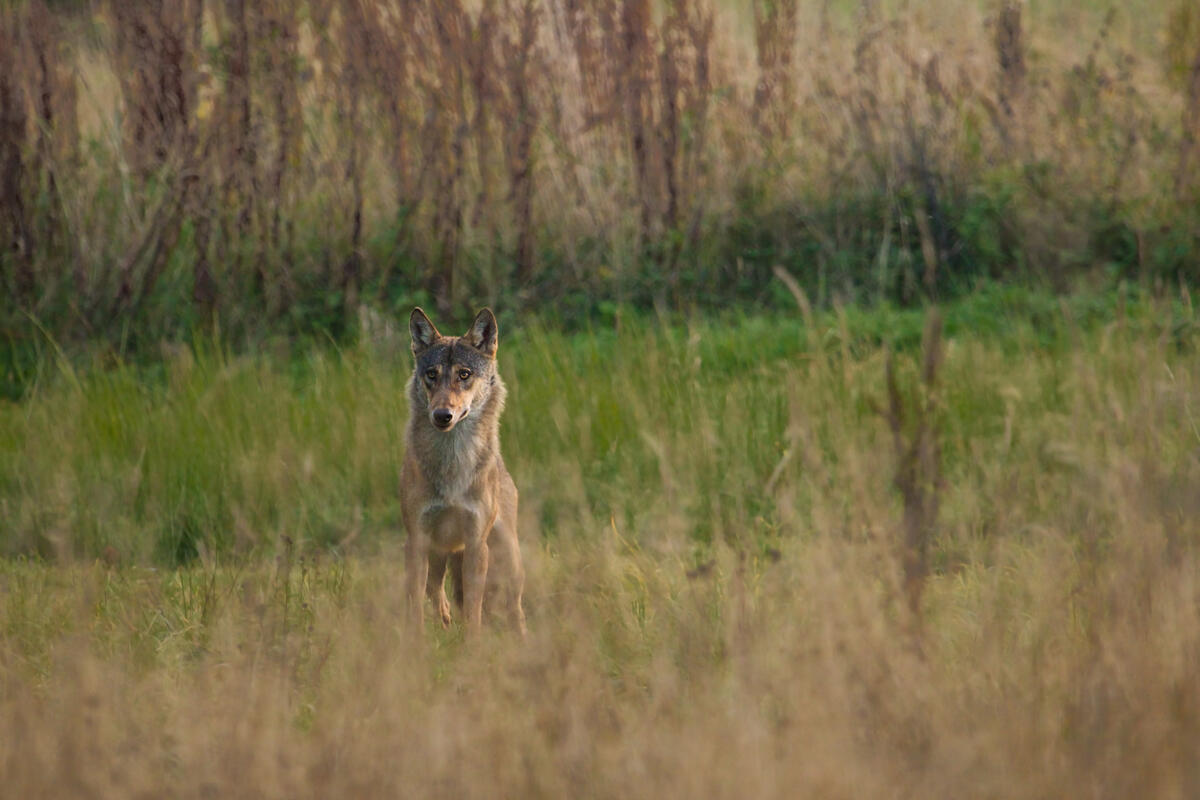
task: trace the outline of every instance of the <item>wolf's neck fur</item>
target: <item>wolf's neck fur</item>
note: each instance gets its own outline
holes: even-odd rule
[[[443,498],[451,498],[462,493],[483,470],[491,460],[500,458],[499,435],[499,418],[504,406],[507,390],[499,375],[492,375],[489,391],[481,406],[475,408],[449,432],[436,431],[430,420],[428,401],[415,376],[409,382],[410,417],[407,434],[409,448],[417,447],[422,454],[420,461],[424,475],[436,493]]]

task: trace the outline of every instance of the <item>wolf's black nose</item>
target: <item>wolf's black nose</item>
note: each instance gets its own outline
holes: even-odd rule
[[[453,417],[453,413],[448,409],[438,409],[432,412],[433,423],[440,428],[445,428],[449,426]]]

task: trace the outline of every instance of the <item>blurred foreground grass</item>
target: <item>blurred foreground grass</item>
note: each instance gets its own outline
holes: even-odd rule
[[[623,318],[613,329],[568,338],[528,321],[501,321],[501,367],[511,387],[503,449],[521,490],[531,635],[524,644],[498,631],[464,643],[458,630],[428,630],[422,648],[403,632],[395,479],[402,452],[404,339],[288,362],[194,350],[169,355],[161,372],[126,366],[47,369],[26,402],[0,406],[0,497],[7,559],[0,566],[0,763],[13,796],[369,796],[439,792],[481,796],[791,796],[1188,797],[1200,789],[1200,573],[1196,553],[1200,522],[1200,375],[1191,307],[1138,297],[1080,295],[1060,302],[1006,288],[946,308],[946,355],[932,407],[942,446],[941,514],[932,533],[932,574],[917,614],[904,604],[896,550],[901,518],[890,435],[871,406],[884,401],[882,341],[894,343],[901,393],[915,394],[920,312],[850,311],[804,318],[713,318],[674,323]]]

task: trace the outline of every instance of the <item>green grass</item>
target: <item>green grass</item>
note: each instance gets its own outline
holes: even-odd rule
[[[175,565],[200,557],[275,551],[287,539],[306,549],[371,548],[399,536],[396,488],[407,414],[404,387],[410,370],[405,340],[394,338],[345,350],[315,348],[281,361],[267,354],[233,355],[217,346],[169,350],[157,364],[45,364],[29,399],[0,406],[0,501],[5,509],[0,548],[4,553],[90,559],[105,555],[133,563]],[[676,322],[626,315],[617,326],[566,336],[535,320],[503,322],[502,369],[512,391],[503,444],[533,520],[544,536],[554,536],[577,514],[617,518],[639,531],[665,500],[690,541],[779,533],[779,501],[762,488],[786,451],[796,448],[797,426],[811,427],[812,445],[840,471],[845,434],[858,446],[878,446],[880,426],[868,402],[882,393],[882,346],[892,347],[907,364],[920,342],[924,311],[886,307],[821,314],[807,323],[799,314],[748,317],[739,313]],[[1008,416],[1071,414],[1063,383],[1072,357],[1111,346],[1112,338],[1168,342],[1168,353],[1188,353],[1196,333],[1187,307],[1171,311],[1141,295],[1075,295],[1062,301],[1027,290],[994,287],[944,309],[949,352],[945,409],[947,471],[967,469],[977,448],[1001,436]]]

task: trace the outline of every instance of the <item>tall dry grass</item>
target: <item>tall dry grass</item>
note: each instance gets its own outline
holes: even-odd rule
[[[596,3],[532,0],[257,3],[229,2],[53,4],[32,0],[8,5],[0,18],[4,65],[0,96],[0,236],[6,338],[25,348],[37,335],[30,314],[62,341],[103,337],[130,346],[217,325],[228,335],[319,330],[341,336],[362,302],[389,310],[418,298],[457,314],[478,297],[524,306],[552,303],[570,315],[613,302],[664,307],[772,300],[771,268],[783,262],[817,300],[912,299],[955,291],[981,277],[1030,276],[1060,286],[1097,267],[1167,285],[1194,279],[1198,25],[1188,3],[1156,0],[1135,9],[947,3],[897,8],[881,4],[616,0]]]

